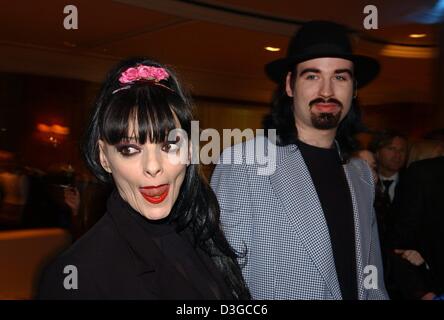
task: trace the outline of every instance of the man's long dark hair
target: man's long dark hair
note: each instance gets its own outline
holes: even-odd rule
[[[176,129],[178,120],[182,129],[191,137],[192,105],[191,100],[181,87],[173,71],[163,65],[145,58],[134,58],[123,61],[108,74],[96,102],[84,139],[82,150],[87,164],[96,177],[103,182],[113,183],[112,177],[100,165],[98,140],[100,139],[113,146],[132,135],[128,133],[130,121],[137,121],[138,132],[135,137],[141,145],[149,141],[153,143],[165,143],[171,130]],[[210,256],[221,273],[234,298],[239,299],[249,299],[250,295],[238,264],[236,254],[227,241],[220,227],[220,209],[216,197],[197,164],[189,164],[177,199],[169,216],[169,220],[175,223],[178,232],[190,233],[195,246],[200,248]],[[143,83],[137,83],[116,92],[122,86],[118,80],[122,72],[130,67],[136,67],[140,65],[151,66],[164,68],[170,76],[167,80],[162,80],[162,86]]]
[[[289,97],[286,92],[285,85],[285,81],[282,81],[274,92],[270,113],[263,118],[263,126],[266,133],[268,129],[275,129],[277,136],[276,142],[278,146],[283,146],[296,143],[297,139],[297,130],[294,117],[293,108],[293,97]],[[361,114],[357,99],[354,98],[349,112],[339,125],[335,138],[339,145],[343,160],[348,160],[352,152],[357,149],[359,145],[355,137],[357,133],[367,130],[361,121]]]

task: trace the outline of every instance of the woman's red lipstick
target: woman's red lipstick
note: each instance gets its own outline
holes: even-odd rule
[[[164,185],[154,186],[148,186],[139,188],[140,193],[141,193],[144,198],[144,199],[153,204],[158,204],[165,200],[165,199],[168,195],[169,191],[169,184],[162,184]]]

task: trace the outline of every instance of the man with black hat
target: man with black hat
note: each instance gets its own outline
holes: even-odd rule
[[[348,160],[347,155],[353,148],[353,134],[359,121],[359,114],[356,103],[356,90],[375,78],[379,70],[379,64],[371,58],[353,54],[345,27],[331,22],[315,21],[304,24],[291,40],[286,57],[266,65],[267,75],[278,84],[271,113],[265,122],[266,128],[276,130],[275,148],[268,148],[268,153],[274,151],[275,170],[267,175],[257,174],[260,164],[251,161],[251,156],[262,143],[267,146],[271,136],[259,137],[244,143],[240,149],[235,146],[225,150],[214,172],[211,183],[220,202],[222,226],[231,245],[238,253],[244,276],[254,299],[386,299],[377,227],[373,208],[374,184],[370,167],[361,160]],[[223,160],[231,159],[236,150],[243,150],[243,161],[230,164]]]

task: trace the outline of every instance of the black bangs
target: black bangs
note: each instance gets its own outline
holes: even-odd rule
[[[138,144],[145,144],[148,140],[152,143],[161,143],[165,142],[170,131],[179,127],[179,126],[190,134],[191,108],[178,94],[160,86],[143,84],[135,84],[131,88],[122,90],[114,94],[104,111],[102,121],[99,125],[100,137],[109,144],[114,145],[122,141],[130,139],[135,139]],[[138,129],[136,133],[134,129]]]

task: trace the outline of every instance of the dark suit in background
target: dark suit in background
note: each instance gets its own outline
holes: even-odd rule
[[[433,279],[434,290],[438,293],[444,292],[444,177],[444,157],[413,162],[408,169],[405,178],[401,186],[400,208],[396,224],[397,248],[413,249],[418,251],[423,257],[430,268]]]

